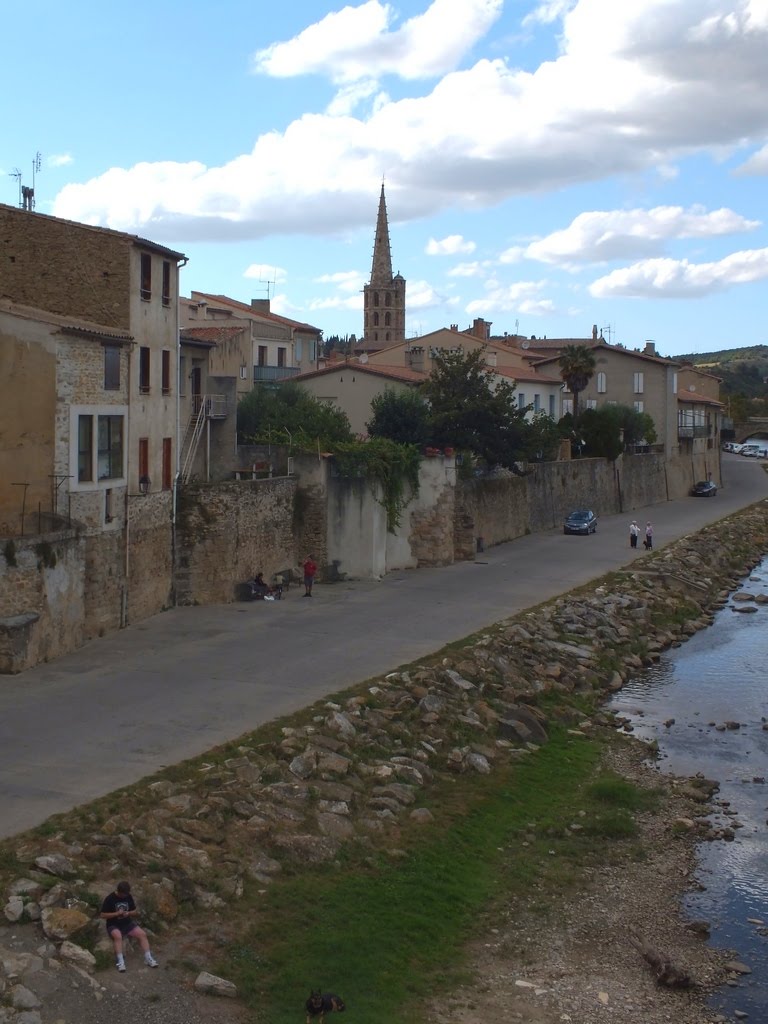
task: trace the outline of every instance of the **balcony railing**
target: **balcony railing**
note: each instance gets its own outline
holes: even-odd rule
[[[697,438],[708,437],[712,434],[712,429],[710,425],[690,425],[678,424],[678,438]]]
[[[192,415],[197,418],[204,406],[204,417],[211,419],[225,419],[228,414],[228,407],[227,396],[215,394],[209,395],[192,395]]]
[[[296,367],[262,366],[254,366],[254,382],[260,382],[277,381],[296,376],[300,373],[300,368]]]

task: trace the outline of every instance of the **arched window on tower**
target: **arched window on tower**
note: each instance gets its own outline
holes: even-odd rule
[[[375,306],[379,306],[379,294],[376,290],[373,294],[373,305]]]
[[[379,325],[379,314],[378,312],[374,312],[373,317],[373,323],[374,327],[378,327]]]
[[[386,312],[385,315],[384,323],[387,327],[391,326],[391,314],[388,312]]]
[[[386,341],[390,341],[391,339],[389,330],[387,333],[386,331]]]
[[[392,298],[391,293],[387,292],[385,296],[385,304],[387,307],[391,306],[391,300]]]

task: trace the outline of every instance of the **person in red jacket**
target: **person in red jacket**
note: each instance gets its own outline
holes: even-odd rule
[[[317,567],[312,555],[309,555],[303,564],[303,568],[305,591],[304,597],[312,597],[312,590],[314,581],[317,571]]]

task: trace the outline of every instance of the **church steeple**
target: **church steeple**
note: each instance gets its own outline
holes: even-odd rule
[[[400,274],[393,276],[384,183],[382,183],[378,212],[370,281],[364,288],[364,339],[367,346],[382,348],[405,340],[405,303],[406,281]]]
[[[384,183],[382,181],[373,254],[371,277],[370,281],[371,285],[388,286],[393,280],[389,232]]]

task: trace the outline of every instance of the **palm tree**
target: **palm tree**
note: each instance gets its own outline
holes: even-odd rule
[[[596,366],[596,359],[591,349],[581,345],[568,345],[562,349],[559,358],[559,363],[562,377],[568,389],[573,395],[573,417],[575,427],[578,420],[578,401],[580,392],[584,390],[594,374]]]

